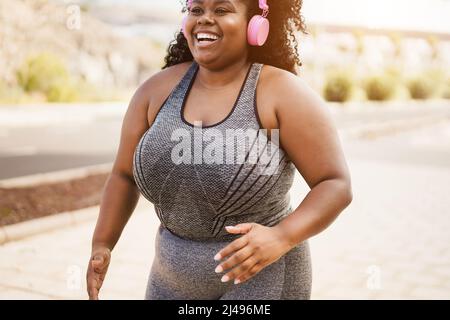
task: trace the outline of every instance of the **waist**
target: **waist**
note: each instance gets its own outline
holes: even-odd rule
[[[203,244],[206,242],[230,242],[240,237],[240,234],[232,234],[226,231],[225,226],[231,226],[243,223],[257,223],[266,226],[271,227],[277,224],[292,212],[292,208],[289,204],[289,206],[268,211],[263,214],[257,214],[253,212],[246,214],[224,216],[208,214],[208,211],[191,211],[188,215],[187,211],[175,211],[169,210],[165,212],[157,209],[158,216],[161,222],[161,227],[175,236],[185,240],[201,242]]]

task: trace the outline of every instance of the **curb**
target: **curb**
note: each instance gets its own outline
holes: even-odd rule
[[[113,164],[112,162],[102,164],[83,167],[79,168],[56,171],[46,173],[42,173],[31,175],[15,178],[0,180],[0,187],[5,188],[22,187],[33,186],[46,183],[60,182],[72,179],[81,178],[94,174],[104,173],[111,172]]]
[[[97,218],[100,207],[98,204],[97,206],[89,207],[77,210],[69,211],[33,219],[6,226],[0,226],[0,245],[13,241],[21,240],[27,237],[54,230],[65,227],[73,226]],[[77,178],[82,178],[92,174],[107,173],[111,171],[113,163],[107,163],[103,164],[85,167],[38,174],[16,178],[0,180],[0,187],[6,188],[23,187],[32,186],[47,183],[59,182]]]
[[[99,212],[100,206],[94,206],[77,210],[60,213],[14,224],[0,227],[0,246],[10,242],[20,240],[35,235],[47,232],[66,227],[73,226],[96,219]]]

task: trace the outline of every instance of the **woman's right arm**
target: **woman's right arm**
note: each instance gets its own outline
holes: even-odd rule
[[[89,299],[98,299],[98,293],[101,287],[109,265],[112,251],[137,204],[140,194],[134,180],[132,168],[134,150],[142,136],[149,127],[147,117],[150,102],[149,93],[152,89],[152,77],[142,84],[133,96],[123,119],[119,146],[112,170],[105,183],[102,195],[99,214],[92,240],[92,249],[86,277]]]
[[[90,299],[98,299],[98,293],[101,287],[108,268],[111,256],[111,252],[119,239],[122,232],[137,204],[140,194],[135,182],[133,174],[133,158],[135,149],[141,138],[155,118],[163,101],[177,84],[191,63],[187,62],[172,66],[157,73],[143,83],[132,97],[123,121],[119,146],[116,158],[113,165],[112,171],[105,184],[100,205],[100,210],[92,240],[92,250],[87,273],[87,289]]]

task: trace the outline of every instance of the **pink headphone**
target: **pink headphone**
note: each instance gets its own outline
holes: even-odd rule
[[[266,42],[269,32],[269,22],[266,17],[269,12],[269,7],[267,4],[267,0],[259,0],[259,8],[263,10],[262,15],[257,15],[253,16],[249,22],[247,30],[247,39],[249,44],[253,46],[262,46]],[[186,38],[185,27],[187,16],[184,16],[182,23],[182,31]],[[192,0],[188,0],[188,7],[192,6]]]

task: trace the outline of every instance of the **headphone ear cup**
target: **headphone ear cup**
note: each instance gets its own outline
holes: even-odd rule
[[[260,15],[253,16],[248,25],[247,34],[248,43],[253,46],[262,46],[266,42],[269,32],[269,19],[265,18]]]

